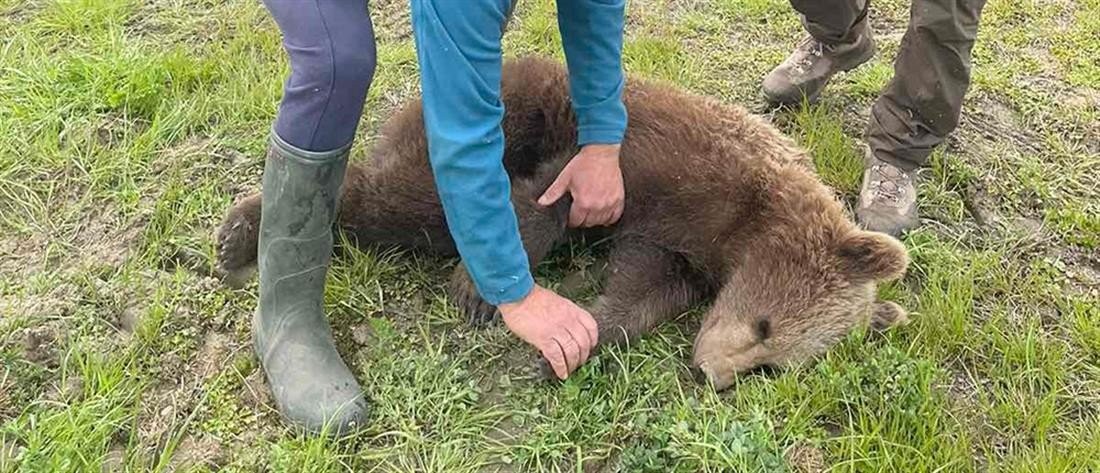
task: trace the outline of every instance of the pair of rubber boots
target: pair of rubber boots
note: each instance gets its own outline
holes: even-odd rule
[[[261,216],[258,242],[259,302],[253,321],[253,342],[279,411],[288,422],[311,433],[345,435],[364,425],[367,413],[367,404],[360,385],[337,351],[322,305],[327,272],[333,251],[333,227],[347,162],[348,148],[322,153],[310,152],[296,148],[272,133],[263,175]]]

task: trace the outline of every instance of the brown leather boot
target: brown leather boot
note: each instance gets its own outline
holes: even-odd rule
[[[790,105],[800,103],[804,98],[812,104],[816,100],[832,76],[838,72],[850,70],[870,60],[876,52],[876,46],[865,19],[854,27],[855,40],[850,43],[828,44],[819,41],[808,35],[802,40],[788,57],[765,77],[762,87],[765,97],[771,102],[778,105]]]
[[[916,171],[906,171],[886,161],[879,159],[867,147],[867,166],[865,170],[856,214],[857,220],[865,229],[889,234],[896,237],[905,231],[915,228],[919,225],[916,198]]]

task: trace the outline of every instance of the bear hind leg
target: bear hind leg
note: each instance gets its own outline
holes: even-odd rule
[[[340,195],[336,226],[342,229],[358,244],[370,244],[411,249],[427,249],[447,255],[454,254],[454,245],[449,235],[427,163],[420,164],[407,160],[382,168],[363,163],[348,165]],[[246,283],[255,270],[261,213],[261,193],[256,193],[237,202],[230,209],[215,233],[217,269],[227,284],[238,288]]]

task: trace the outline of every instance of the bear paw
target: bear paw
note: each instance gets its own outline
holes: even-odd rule
[[[257,194],[244,199],[233,206],[228,212],[222,223],[216,231],[215,239],[217,244],[216,255],[217,269],[227,284],[233,287],[242,287],[252,275],[256,265],[259,225],[261,210],[260,195]]]
[[[895,326],[901,326],[909,323],[909,319],[906,310],[896,303],[888,301],[880,301],[875,303],[872,311],[871,322],[871,328],[876,331],[883,331]]]
[[[535,363],[535,374],[536,378],[545,382],[556,383],[561,381],[557,376],[551,364],[543,357],[540,355]]]
[[[467,318],[468,323],[473,326],[484,326],[499,318],[499,313],[496,307],[488,303],[482,299],[467,272],[464,265],[460,263],[453,272],[448,289],[448,295],[451,300]]]

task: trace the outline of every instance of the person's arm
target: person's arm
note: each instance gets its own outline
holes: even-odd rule
[[[454,2],[446,0],[414,0],[412,14],[421,77],[424,122],[428,139],[429,157],[448,226],[465,265],[481,296],[492,305],[519,300],[531,291],[533,282],[510,197],[510,183],[502,162],[504,144],[501,126],[504,110],[500,98],[501,52],[501,26],[505,14],[500,1]]]
[[[622,101],[622,94],[625,80],[622,65],[622,52],[625,15],[625,0],[557,0],[558,20],[569,73],[571,96],[578,123],[578,145],[599,144],[620,144],[627,126],[627,112]]]
[[[623,0],[558,0],[558,19],[569,71],[571,99],[577,120],[579,153],[574,157],[540,199],[541,204],[550,205],[568,192],[573,198],[569,219],[570,226],[585,227],[614,224],[621,217],[625,194],[619,160],[619,145],[623,140],[627,124],[627,113],[622,98],[625,78],[622,67],[622,47],[625,9]]]
[[[432,170],[449,229],[468,272],[482,298],[500,309],[505,323],[512,332],[541,351],[562,379],[583,362],[596,342],[597,326],[591,315],[571,302],[534,284],[510,197],[510,182],[503,165],[504,138],[501,126],[504,110],[500,99],[502,30],[510,0],[412,0],[412,20],[421,76],[423,114]]]

